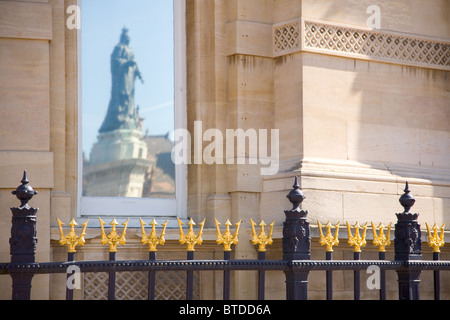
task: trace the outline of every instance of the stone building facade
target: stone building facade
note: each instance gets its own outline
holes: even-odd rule
[[[306,198],[302,205],[308,211],[312,227],[313,259],[324,259],[325,253],[318,243],[317,221],[336,223],[395,222],[395,213],[401,210],[398,201],[407,180],[417,201],[413,209],[420,214],[420,224],[446,224],[445,238],[449,243],[450,214],[450,3],[445,0],[422,1],[342,0],[186,0],[186,119],[188,131],[194,132],[194,121],[202,121],[204,129],[279,129],[279,172],[271,176],[261,176],[259,165],[241,164],[220,165],[194,164],[187,166],[187,214],[197,222],[206,218],[204,243],[195,255],[200,258],[220,258],[223,250],[215,244],[214,220],[243,220],[240,242],[233,251],[233,258],[254,258],[258,255],[250,240],[250,220],[275,221],[274,244],[268,251],[268,258],[281,259],[281,232],[284,219],[283,210],[290,208],[286,196],[296,175]],[[0,260],[9,262],[10,207],[17,205],[10,192],[16,188],[25,168],[33,187],[40,193],[30,204],[39,208],[37,261],[64,261],[66,250],[58,245],[57,217],[66,222],[77,217],[80,156],[78,152],[79,70],[77,30],[67,28],[67,7],[77,5],[76,0],[1,1],[0,11],[0,204],[5,218],[0,220]],[[65,275],[36,277],[33,281],[33,297],[40,299],[64,299]],[[256,274],[235,272],[232,279],[232,299],[252,299],[256,297]],[[221,299],[221,274],[203,271],[197,276],[198,298]],[[100,230],[91,226],[87,231],[86,244],[79,252],[78,259],[93,260],[107,259],[107,251],[99,244]],[[139,259],[146,256],[146,249],[140,243],[140,230],[135,226],[128,231],[128,244],[119,251],[117,259]],[[169,228],[160,258],[185,258],[185,249],[177,244],[177,228]],[[269,272],[267,276],[267,299],[284,299],[284,274]],[[335,298],[352,298],[351,273],[336,272]],[[310,277],[310,299],[324,299],[324,275],[318,272]],[[341,243],[335,251],[335,258],[351,259],[352,254],[343,231]],[[422,298],[431,297],[431,275],[423,275]],[[368,245],[362,254],[363,259],[376,259],[376,248]],[[443,298],[450,297],[449,276],[443,274]],[[86,277],[86,287],[76,293],[77,298],[87,298],[91,281]],[[388,298],[396,298],[394,275],[388,289]],[[377,298],[377,293],[363,288],[362,298]],[[10,277],[0,277],[0,287],[10,287]],[[450,255],[448,243],[443,249],[442,257],[448,259]],[[424,256],[431,260],[431,250],[424,245]],[[2,290],[0,298],[10,299],[10,291]],[[127,282],[130,276],[124,274],[121,281]],[[392,247],[387,256],[393,260]]]

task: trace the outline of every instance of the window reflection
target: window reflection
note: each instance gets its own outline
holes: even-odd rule
[[[154,68],[141,68],[149,65],[148,59],[155,59],[143,49],[152,51],[167,49],[164,45],[160,48],[154,46],[158,41],[153,37],[136,38],[148,44],[136,43],[141,50],[138,58],[133,49],[134,45],[132,31],[125,27],[118,31],[116,44],[109,49],[111,54],[102,58],[98,56],[98,61],[109,60],[108,76],[100,76],[92,82],[95,51],[97,43],[88,38],[98,30],[92,26],[107,27],[107,20],[102,26],[100,21],[93,23],[83,21],[83,33],[87,38],[83,43],[83,61],[87,60],[87,66],[83,65],[83,138],[88,141],[83,146],[83,196],[94,197],[171,198],[175,198],[175,167],[171,159],[171,152],[173,145],[170,135],[173,130],[173,75],[173,52],[170,47],[162,54],[172,56],[172,59],[166,59],[171,65],[164,70],[169,72],[169,77],[161,72],[161,61],[153,61]],[[123,13],[125,23],[131,12],[133,25],[145,11],[143,7],[168,11],[171,18],[164,22],[168,31],[159,34],[164,42],[169,34],[173,46],[173,7],[167,3],[161,8],[161,1],[136,1],[116,0],[114,1],[98,1],[103,5],[83,4],[83,12],[90,12],[86,19],[105,17],[112,18],[117,11]],[[100,89],[105,86],[105,80],[110,84],[109,101],[104,105],[97,105],[93,103],[101,94],[105,95],[105,91]],[[151,30],[161,25],[151,25],[151,20],[141,20],[145,22],[139,28]],[[112,11],[110,15],[92,15],[95,10],[104,10],[105,6]],[[92,124],[95,117],[98,128],[85,131],[84,122]],[[155,90],[154,86],[159,82],[171,87],[164,90]],[[138,92],[150,93],[149,87],[153,87],[152,94],[137,96]],[[170,102],[161,103],[159,99]],[[140,104],[147,106],[141,109]]]

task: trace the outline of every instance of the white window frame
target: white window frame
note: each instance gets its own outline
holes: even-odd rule
[[[83,156],[82,145],[82,104],[81,49],[81,33],[78,29],[78,99],[79,103],[78,116],[78,208],[78,217],[102,217],[131,218],[129,226],[134,227],[138,226],[138,218],[152,217],[172,220],[171,224],[175,222],[177,217],[181,219],[187,219],[187,166],[183,164],[175,166],[175,199],[137,198],[82,197]],[[174,101],[175,129],[182,128],[187,129],[186,97],[186,0],[174,0]],[[92,221],[91,225],[95,225],[99,221]]]

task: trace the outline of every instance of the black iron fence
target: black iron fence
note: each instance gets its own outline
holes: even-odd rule
[[[27,203],[36,193],[30,185],[25,172],[21,185],[13,192],[21,202],[20,207],[12,208],[12,225],[10,243],[11,263],[0,263],[0,274],[12,276],[12,298],[18,300],[29,300],[31,293],[31,281],[36,274],[67,274],[66,299],[73,300],[73,287],[69,285],[73,273],[104,272],[109,273],[108,289],[108,299],[115,300],[115,276],[116,272],[131,271],[148,272],[148,299],[155,299],[155,271],[173,271],[186,272],[186,300],[193,300],[193,272],[198,271],[223,271],[223,298],[227,301],[230,297],[230,272],[241,270],[258,271],[258,298],[262,301],[265,297],[265,271],[279,271],[285,273],[286,295],[287,300],[306,300],[308,295],[308,278],[311,271],[326,271],[326,299],[333,299],[333,271],[342,270],[353,270],[354,300],[360,299],[360,271],[375,267],[379,272],[379,291],[381,300],[386,299],[386,283],[385,270],[395,270],[398,276],[399,300],[419,300],[420,272],[430,270],[434,272],[434,299],[440,300],[440,270],[450,270],[450,261],[439,261],[439,248],[444,245],[444,227],[439,235],[436,225],[431,229],[427,223],[428,235],[428,242],[433,248],[433,261],[422,261],[421,231],[417,215],[409,212],[415,201],[406,183],[405,193],[399,198],[405,212],[396,215],[394,247],[395,257],[393,261],[385,260],[385,249],[391,242],[389,238],[391,225],[384,227],[381,223],[377,228],[372,222],[372,228],[374,236],[373,243],[379,247],[379,260],[360,260],[361,247],[366,246],[366,234],[368,225],[347,225],[349,235],[348,242],[354,249],[354,260],[332,260],[333,247],[339,243],[338,236],[339,224],[333,226],[329,223],[325,226],[326,234],[319,221],[320,244],[326,247],[326,260],[311,260],[311,244],[310,227],[307,217],[308,212],[300,209],[300,205],[305,198],[296,180],[292,191],[286,196],[293,205],[292,209],[284,211],[286,219],[283,225],[283,235],[282,239],[283,255],[282,260],[266,260],[266,247],[272,243],[273,223],[268,235],[265,230],[266,225],[261,221],[259,235],[255,229],[256,224],[251,220],[253,234],[252,243],[258,246],[258,259],[250,260],[239,260],[231,259],[231,249],[238,241],[238,232],[241,222],[237,223],[234,234],[230,232],[231,223],[227,220],[224,233],[220,230],[219,223],[216,219],[217,243],[224,246],[224,260],[195,260],[195,246],[202,243],[203,221],[197,234],[194,233],[194,221],[189,221],[189,231],[185,235],[180,221],[180,243],[187,245],[187,260],[158,260],[156,256],[156,247],[165,243],[164,237],[167,223],[163,225],[160,235],[156,235],[155,220],[151,223],[153,231],[147,236],[142,219],[142,243],[149,246],[149,260],[116,261],[117,245],[124,244],[127,225],[126,221],[120,235],[116,230],[117,222],[113,220],[111,233],[107,236],[103,228],[104,222],[100,219],[102,230],[102,244],[109,245],[110,252],[109,261],[75,261],[76,247],[84,245],[84,237],[87,225],[87,220],[79,236],[75,232],[76,221],[70,222],[71,229],[68,235],[64,235],[62,227],[63,223],[58,220],[61,236],[60,244],[68,247],[68,258],[66,262],[35,262],[37,209],[30,207]]]

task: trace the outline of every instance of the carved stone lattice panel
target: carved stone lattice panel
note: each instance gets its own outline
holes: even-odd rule
[[[116,300],[146,300],[148,296],[148,272],[116,272]],[[184,300],[186,292],[186,272],[182,271],[167,271],[165,272],[156,272],[156,300]],[[108,292],[108,273],[86,273],[84,277],[84,300],[106,300]],[[199,299],[200,295],[200,285],[199,272],[194,272],[194,299]]]
[[[439,69],[450,70],[450,42],[416,37],[403,34],[393,33],[372,29],[361,29],[348,26],[305,20],[297,20],[281,24],[275,25],[273,33],[274,55],[279,56],[300,51],[314,51],[331,54],[383,61],[407,65],[420,66]]]
[[[276,26],[274,29],[274,51],[275,55],[291,53],[299,50],[301,41],[300,32],[300,19],[292,22]]]

